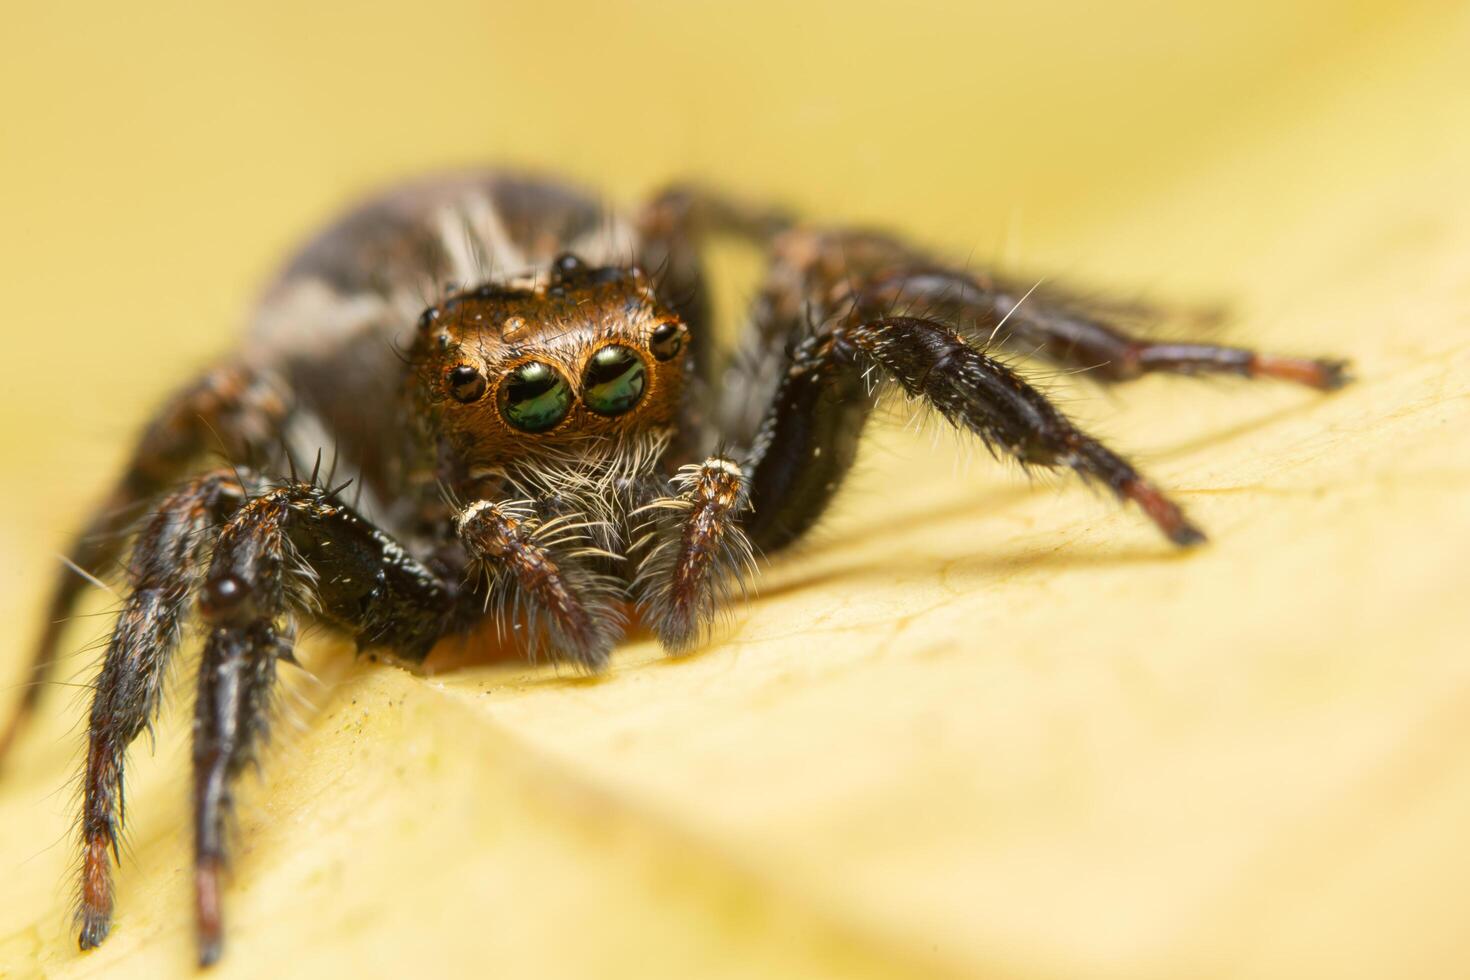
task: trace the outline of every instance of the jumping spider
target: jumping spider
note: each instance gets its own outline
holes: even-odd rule
[[[1271,356],[1223,346],[1147,342],[1123,330],[1158,311],[1024,284],[946,263],[893,236],[842,228],[818,228],[690,188],[669,189],[626,217],[608,216],[594,199],[552,181],[481,172],[407,185],[365,204],[306,245],[265,294],[240,352],[174,396],[148,425],[118,483],[69,551],[75,570],[100,576],[120,566],[127,592],[92,696],[82,788],[79,944],[87,950],[107,937],[113,912],[112,863],[118,856],[125,751],[156,714],[164,675],[195,605],[205,633],[193,731],[196,916],[201,964],[214,963],[222,949],[220,880],[233,782],[265,737],[277,662],[292,659],[294,616],[344,629],[360,647],[420,663],[439,639],[490,619],[513,630],[524,646],[599,671],[625,630],[628,603],[672,653],[697,646],[715,612],[748,577],[755,554],[770,555],[801,537],[821,517],[850,467],[878,388],[891,385],[1024,466],[1070,469],[1138,506],[1176,546],[1204,540],[1178,506],[1123,458],[1077,427],[1017,372],[988,352],[992,345],[1121,382],[1154,371],[1282,379],[1329,391],[1345,383],[1344,362]],[[719,235],[744,240],[770,253],[742,356],[728,358],[713,347],[700,248]],[[68,573],[55,588],[24,702],[0,742],[2,753],[32,710],[84,578]],[[355,503],[317,469],[325,452],[354,486]],[[203,460],[221,451],[229,465],[210,468]],[[119,562],[132,526],[131,557]]]

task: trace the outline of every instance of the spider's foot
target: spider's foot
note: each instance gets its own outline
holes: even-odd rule
[[[1353,380],[1349,372],[1350,363],[1346,360],[1296,358],[1257,354],[1252,359],[1250,370],[1252,376],[1274,378],[1291,381],[1324,391],[1333,391],[1341,388]]]
[[[200,863],[196,871],[196,892],[198,961],[201,968],[212,966],[221,958],[223,945],[223,929],[220,896],[220,862],[207,860]]]
[[[79,948],[84,951],[95,948],[105,940],[110,931],[113,902],[107,839],[101,835],[94,835],[88,838],[83,857],[81,906],[78,913],[81,926],[78,938]]]
[[[104,913],[100,913],[85,909],[82,914],[82,924],[78,939],[79,948],[84,951],[88,951],[100,945],[110,932],[110,916]]]
[[[1182,548],[1197,546],[1207,542],[1207,536],[1186,517],[1181,509],[1155,486],[1143,479],[1134,479],[1125,484],[1120,491],[1121,496],[1137,503],[1172,543]]]

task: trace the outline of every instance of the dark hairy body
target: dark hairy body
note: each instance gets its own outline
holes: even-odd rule
[[[1151,343],[1126,329],[1161,316],[1149,307],[1081,297],[954,266],[888,234],[800,225],[778,212],[679,186],[622,217],[606,213],[593,198],[551,181],[487,171],[439,178],[396,189],[349,214],[304,248],[265,294],[239,353],[175,395],[150,422],[121,478],[69,551],[77,571],[124,579],[124,603],[93,692],[82,786],[79,944],[90,949],[107,937],[113,914],[112,868],[120,846],[125,751],[157,713],[163,676],[190,620],[204,627],[193,736],[196,912],[202,964],[222,953],[221,879],[233,782],[265,740],[278,662],[291,661],[296,620],[324,623],[354,636],[359,649],[419,663],[437,642],[491,620],[524,648],[598,671],[623,634],[630,607],[673,653],[696,647],[719,609],[749,582],[756,560],[796,541],[820,518],[850,467],[881,388],[895,388],[1024,466],[1068,469],[1138,506],[1176,546],[1204,540],[1178,506],[1123,458],[1081,430],[991,349],[1038,357],[1114,383],[1157,372],[1285,379],[1327,391],[1345,383],[1344,363],[1200,344]],[[738,357],[715,348],[701,250],[720,235],[763,249],[770,259]],[[23,703],[0,740],[2,756],[33,709],[85,577],[69,573],[57,584]]]

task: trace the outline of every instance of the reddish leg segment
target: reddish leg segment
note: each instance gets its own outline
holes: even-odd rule
[[[1022,353],[1039,353],[1058,364],[1087,369],[1090,376],[1109,382],[1126,381],[1157,372],[1191,375],[1224,374],[1289,381],[1322,390],[1336,390],[1349,381],[1346,360],[1303,358],[1264,354],[1245,348],[1207,344],[1154,341],[1132,335],[1110,322],[1109,312],[1116,304],[1091,304],[1085,299],[1060,293],[1044,284],[1030,291],[983,276],[937,268],[881,276],[854,292],[855,316],[872,319],[903,309],[965,326],[974,335],[983,335]],[[1148,319],[1165,319],[1166,312],[1146,309]]]

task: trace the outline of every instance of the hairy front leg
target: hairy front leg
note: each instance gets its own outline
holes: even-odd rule
[[[445,628],[456,594],[389,537],[366,522],[324,487],[293,481],[256,496],[236,512],[221,532],[198,601],[208,632],[199,673],[194,732],[195,893],[200,963],[212,964],[222,952],[223,924],[220,891],[226,856],[225,832],[235,781],[266,738],[277,661],[291,659],[293,644],[292,612],[310,612],[351,632],[360,648],[383,647],[408,660],[421,660]]]
[[[80,947],[87,950],[99,944],[110,931],[113,903],[112,862],[120,859],[119,844],[124,814],[124,766],[127,749],[157,714],[166,670],[177,647],[193,590],[203,574],[213,526],[243,501],[244,490],[231,472],[202,475],[167,497],[139,533],[127,571],[129,590],[94,687],[87,731],[87,748],[82,780],[81,840],[82,856],[78,910]]]
[[[1123,500],[1134,501],[1171,541],[1185,547],[1205,539],[1174,502],[1122,457],[1082,431],[1036,389],[1008,367],[971,346],[954,329],[935,321],[906,317],[890,317],[855,325],[829,327],[798,345],[747,462],[753,514],[747,524],[753,543],[768,552],[795,540],[818,519],[853,463],[859,435],[874,402],[864,373],[875,368],[876,379],[895,383],[955,424],[979,436],[991,448],[1029,466],[1068,467],[1083,478],[1103,484]]]
[[[1006,453],[1025,466],[1068,467],[1084,479],[1103,484],[1121,500],[1135,502],[1174,544],[1187,547],[1204,541],[1204,535],[1162,491],[1144,477],[1128,461],[1076,426],[1048,399],[1007,366],[969,345],[960,335],[944,324],[918,318],[896,317],[865,323],[841,332],[836,345],[848,343],[913,396],[921,398],[951,422],[978,435],[991,449]]]
[[[149,424],[112,491],[67,550],[70,566],[59,574],[47,607],[43,628],[32,655],[32,662],[23,698],[0,732],[0,762],[35,709],[55,661],[63,630],[88,580],[74,569],[104,577],[121,554],[126,541],[125,530],[137,521],[140,508],[163,492],[212,449],[242,467],[260,462],[256,459],[276,438],[289,409],[274,380],[239,367],[223,367],[210,372],[168,401]]]

